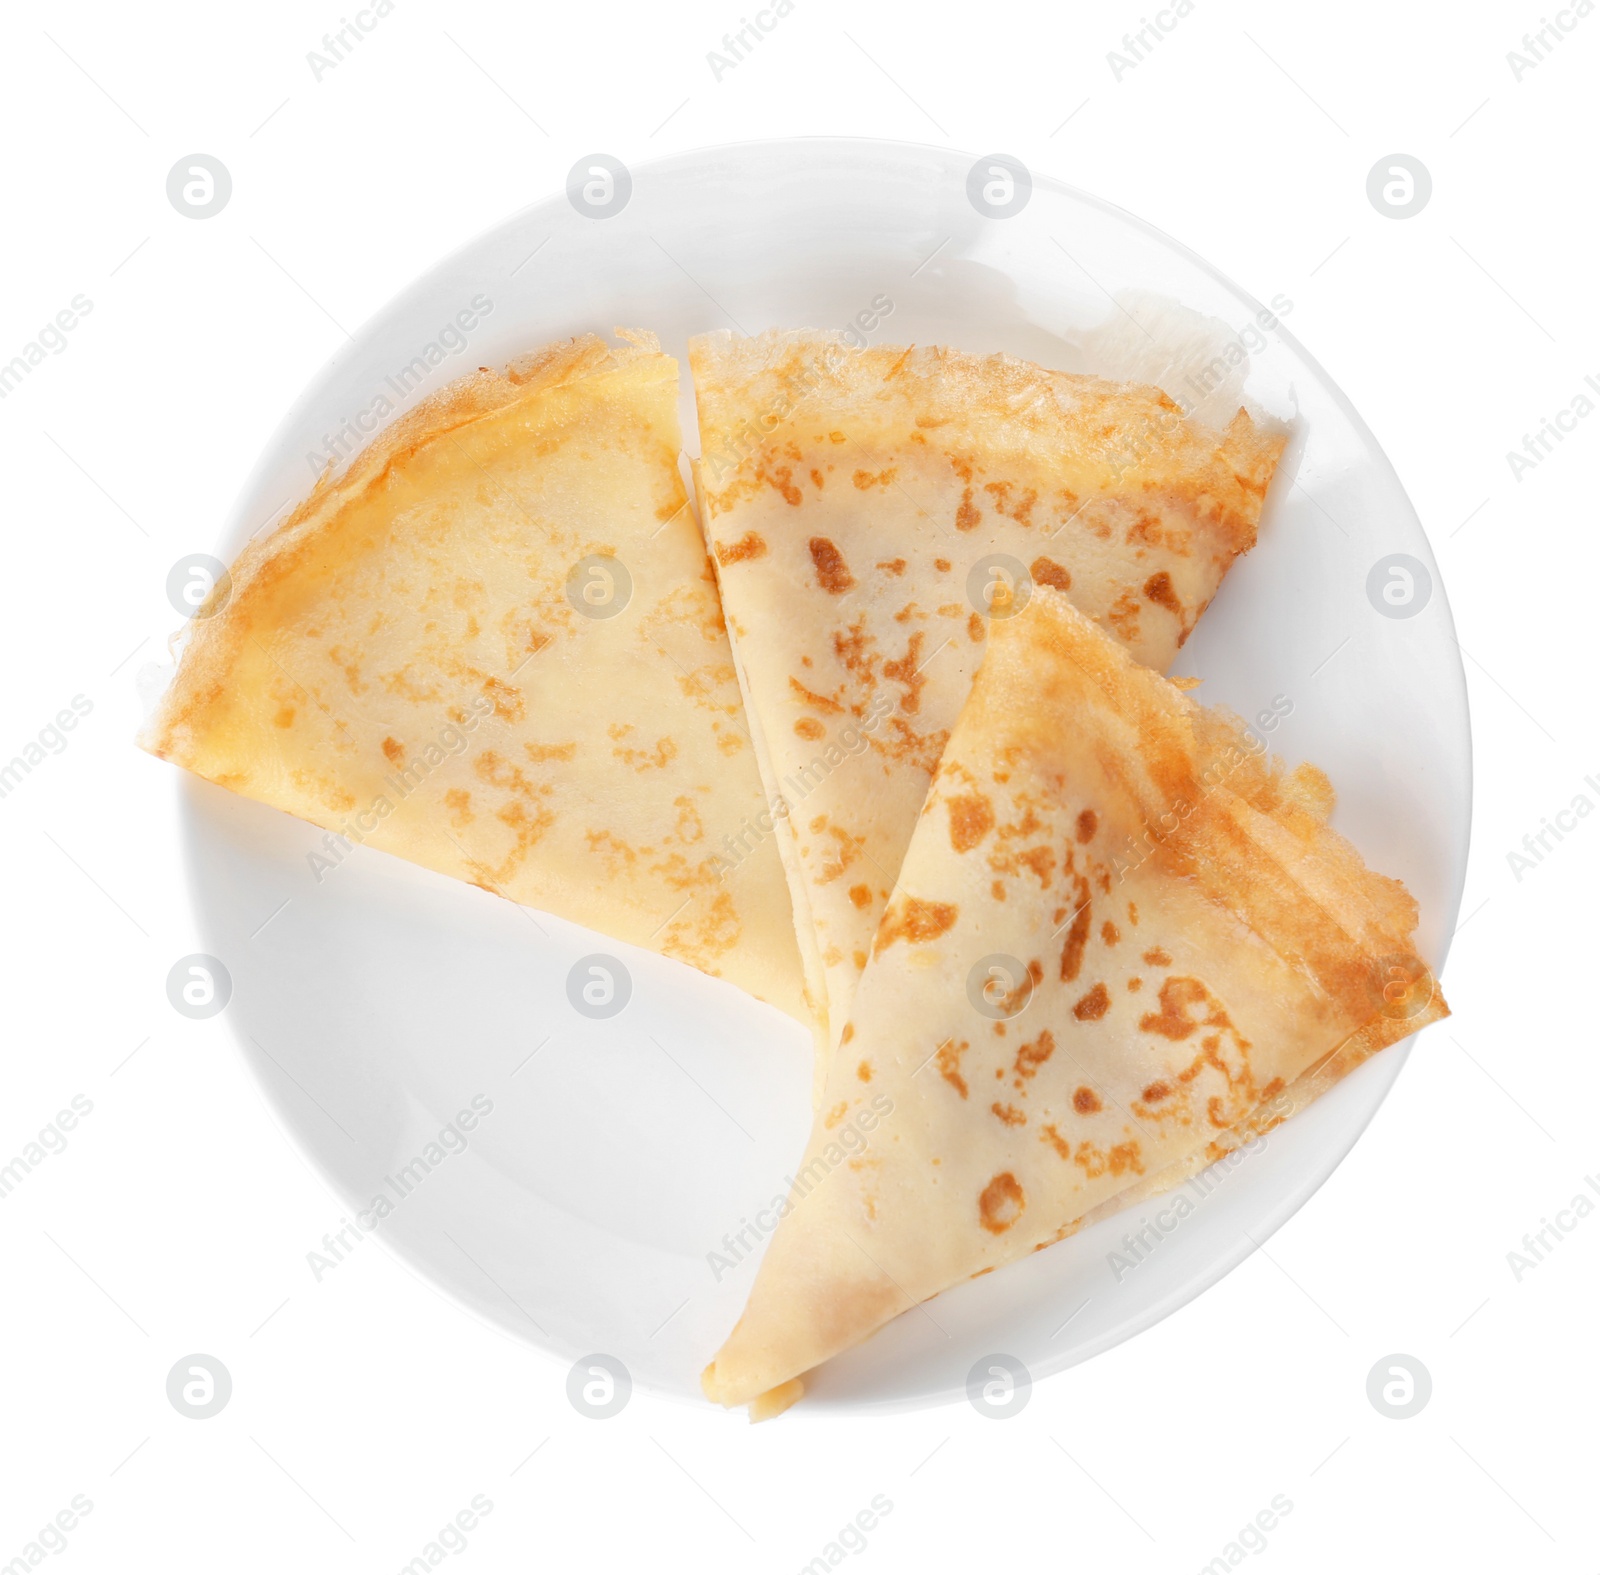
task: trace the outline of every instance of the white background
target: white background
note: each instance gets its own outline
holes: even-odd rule
[[[1202,1569],[1277,1494],[1294,1505],[1249,1566],[1593,1570],[1598,1218],[1586,1219],[1518,1282],[1506,1255],[1600,1173],[1592,959],[1600,816],[1516,879],[1507,855],[1600,775],[1587,656],[1596,609],[1595,418],[1519,481],[1505,455],[1597,377],[1592,122],[1600,19],[1586,18],[1519,83],[1506,57],[1544,14],[1532,5],[1290,7],[1203,0],[1120,82],[1106,59],[1144,14],[1135,6],[988,5],[964,12],[798,0],[754,56],[716,80],[706,57],[741,14],[709,3],[587,9],[404,0],[320,82],[305,57],[341,19],[335,5],[9,8],[1,27],[0,362],[80,293],[94,309],[0,407],[5,562],[0,756],[10,757],[80,693],[93,713],[0,807],[8,1019],[0,1059],[0,1159],[12,1156],[76,1094],[94,1110],[0,1205],[0,1567],[78,1493],[95,1506],[49,1563],[88,1569],[398,1571],[477,1493],[495,1506],[449,1566],[799,1571],[877,1494],[894,1504],[850,1568],[1044,1567],[1176,1572]],[[136,753],[134,676],[176,622],[163,587],[173,561],[214,544],[220,519],[285,407],[351,330],[446,250],[561,185],[578,156],[604,150],[632,165],[702,143],[843,132],[1006,152],[1156,223],[1261,299],[1293,298],[1293,331],[1352,398],[1395,463],[1433,539],[1467,658],[1478,766],[1473,862],[1445,983],[1456,1016],[1425,1036],[1393,1095],[1336,1176],[1263,1252],[1154,1331],[1037,1388],[1022,1415],[997,1424],[963,1405],[863,1423],[791,1415],[771,1427],[638,1395],[618,1418],[594,1423],[567,1405],[564,1369],[466,1316],[371,1243],[317,1284],[304,1255],[340,1211],[271,1120],[218,1020],[187,1022],[165,1000],[167,968],[198,945],[184,888],[171,769]],[[164,194],[168,169],[196,150],[221,158],[235,182],[228,209],[204,223],[178,216]],[[1379,216],[1365,195],[1368,169],[1395,151],[1420,157],[1435,182],[1428,208],[1404,222]],[[196,1350],[228,1365],[234,1397],[211,1421],[181,1418],[164,1396],[168,1368]],[[1435,1388],[1420,1416],[1394,1422],[1368,1404],[1367,1372],[1392,1351],[1421,1359]]]

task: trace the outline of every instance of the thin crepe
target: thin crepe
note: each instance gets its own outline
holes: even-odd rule
[[[247,549],[190,629],[177,674],[139,741],[149,750],[230,789],[330,829],[306,881],[328,879],[350,847],[362,842],[718,974],[809,1023],[783,870],[770,845],[730,862],[723,841],[764,806],[713,575],[678,472],[677,365],[648,334],[616,349],[591,335],[546,348],[502,373],[485,370],[451,386],[387,429],[336,479],[329,475],[281,527]]]
[[[839,1047],[789,1206],[760,1264],[745,1314],[703,1378],[707,1394],[726,1405],[753,1401],[860,1341],[911,1305],[1062,1238],[1091,1212],[1169,1186],[1290,1114],[1371,1054],[1448,1013],[1412,943],[1418,908],[1401,883],[1367,870],[1354,848],[1326,824],[1333,793],[1314,766],[1288,770],[1226,713],[1206,710],[1129,655],[1055,591],[1041,590],[1019,616],[993,625],[987,658],[941,762]]]
[[[978,357],[940,348],[849,350],[837,334],[774,331],[752,339],[717,332],[690,341],[702,450],[695,477],[772,813],[745,840],[770,825],[783,853],[811,995],[826,1002],[830,1043],[837,1040],[937,761],[981,659],[993,586],[1054,585],[1145,663],[1164,672],[1210,601],[1233,560],[1253,544],[1264,496],[1285,440],[1240,412],[1222,434],[1189,422],[1160,390],[1057,373],[1005,356]]]

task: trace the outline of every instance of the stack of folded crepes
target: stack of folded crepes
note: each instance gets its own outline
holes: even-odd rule
[[[839,335],[803,331],[699,338],[690,353],[700,426],[698,530],[678,471],[677,366],[645,332],[614,348],[587,336],[452,386],[398,422],[234,566],[229,584],[191,625],[178,670],[140,742],[202,776],[325,827],[723,976],[805,1022],[816,1040],[816,1112],[810,1145],[740,1321],[702,1378],[710,1397],[769,1415],[799,1396],[801,1375],[927,1297],[1070,1234],[1088,1215],[1167,1188],[1296,1111],[1367,1056],[1447,1012],[1413,943],[1417,905],[1327,825],[1333,793],[1321,771],[1271,760],[1257,736],[1163,677],[1237,556],[1251,547],[1285,436],[1242,409],[1222,431],[1188,418],[1162,391],[938,348],[849,348]]]

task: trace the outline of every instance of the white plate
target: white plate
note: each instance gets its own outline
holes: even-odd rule
[[[229,1014],[247,1061],[288,1132],[336,1190],[348,1220],[377,1197],[476,1096],[493,1105],[463,1151],[419,1177],[376,1235],[418,1271],[485,1318],[568,1363],[595,1351],[620,1358],[639,1385],[685,1398],[743,1305],[752,1261],[718,1281],[708,1263],[725,1234],[759,1209],[804,1148],[810,1045],[799,1026],[720,983],[363,848],[317,885],[305,859],[322,834],[204,783],[184,779],[193,886],[205,949],[225,961],[235,983]],[[1219,321],[1225,338],[1257,321],[1260,307],[1186,251],[1127,215],[1037,175],[1022,211],[1006,219],[981,215],[967,195],[972,156],[884,142],[805,140],[688,153],[634,172],[631,199],[619,215],[582,217],[564,194],[524,210],[450,258],[379,314],[323,371],[274,435],[217,552],[229,561],[249,535],[307,490],[325,439],[383,399],[399,407],[478,364],[494,365],[574,331],[651,327],[681,360],[690,333],[722,327],[845,326],[880,295],[893,303],[872,338],[1008,351],[1070,369],[1127,302],[1170,299]],[[1421,950],[1437,965],[1457,912],[1466,856],[1471,793],[1466,691],[1453,626],[1424,533],[1391,468],[1352,408],[1280,326],[1250,359],[1247,394],[1298,433],[1274,488],[1259,545],[1234,571],[1184,655],[1206,697],[1251,716],[1280,694],[1294,702],[1273,743],[1325,767],[1341,793],[1336,821],[1376,867],[1405,879],[1422,906]],[[937,1323],[911,1314],[830,1365],[811,1384],[811,1406],[896,1409],[963,1394],[976,1358],[999,1351],[1022,1359],[1037,1380],[1138,1333],[1221,1277],[1328,1177],[1398,1076],[1404,1047],[1384,1052],[1217,1181],[1202,1205],[1129,1273],[1110,1263],[1127,1228],[1159,1204],[1112,1220],[937,1300]],[[580,956],[622,949],[636,982],[630,1007],[605,1022],[582,1019],[567,1005],[564,977]],[[1368,599],[1374,564],[1396,552],[1425,565],[1432,596],[1414,617],[1383,616]],[[390,382],[478,294],[488,299],[464,352],[448,356],[410,401]]]

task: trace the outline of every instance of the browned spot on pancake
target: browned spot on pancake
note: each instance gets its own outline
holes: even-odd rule
[[[664,769],[677,755],[677,745],[669,735],[657,740],[653,749],[616,745],[612,754],[639,772]]]
[[[830,637],[834,653],[839,662],[865,691],[875,686],[876,663],[878,659],[876,635],[867,628],[867,614],[863,611],[845,628],[834,628]]]
[[[1115,1177],[1131,1171],[1141,1175],[1144,1171],[1139,1144],[1135,1141],[1113,1145],[1107,1152],[1088,1142],[1081,1143],[1072,1158],[1091,1180],[1108,1173]]]
[[[995,1003],[997,1009],[1006,1017],[1014,1016],[1028,1005],[1035,990],[1042,980],[1044,972],[1042,964],[1035,958],[1028,962],[1026,975],[1018,980],[1011,990]],[[996,1022],[996,1032],[1003,1036],[1005,1031],[1004,1022]]]
[[[1076,909],[1063,948],[1060,965],[1060,979],[1064,982],[1074,982],[1078,977],[1092,922],[1092,911],[1088,881],[1082,876],[1076,877],[1077,897]]]
[[[704,837],[704,826],[694,799],[686,793],[673,799],[674,806],[678,811],[675,826],[675,833],[681,843],[688,844],[701,841]]]
[[[1014,503],[1011,496],[1016,484],[1010,481],[995,481],[984,484],[984,489],[994,500],[996,510],[1003,516],[1008,516],[1025,525],[1031,523],[1030,516],[1037,499],[1037,492],[1031,488],[1025,489]]]
[[[951,798],[947,804],[951,845],[956,852],[965,853],[975,848],[994,827],[995,820],[992,802],[984,794],[974,793]]]
[[[551,643],[551,636],[535,627],[526,613],[518,609],[513,609],[502,618],[500,626],[507,640],[508,656],[514,650],[530,656],[538,653]]]
[[[903,557],[878,562],[876,566],[886,572],[898,576],[904,573],[906,566],[906,561]]]
[[[951,566],[950,561],[941,557],[935,559],[935,566],[936,570],[942,573],[949,572]]]
[[[809,689],[791,674],[789,681],[791,689],[810,706],[831,714],[843,714],[844,708],[838,701]]]
[[[969,485],[964,490],[961,502],[956,512],[955,523],[958,530],[969,531],[973,529],[980,523],[981,513],[972,500],[972,489]]]
[[[1148,1104],[1154,1104],[1168,1097],[1171,1091],[1169,1085],[1161,1081],[1154,1081],[1142,1091],[1141,1098]]]
[[[948,1039],[938,1049],[936,1059],[939,1073],[965,1100],[968,1096],[968,1087],[960,1069],[960,1056],[969,1044],[963,1040],[959,1045]]]
[[[899,709],[906,714],[916,714],[920,708],[920,694],[927,681],[921,669],[920,652],[925,637],[920,629],[910,635],[905,657],[884,662],[882,671],[885,678],[904,686],[905,690]]]
[[[1055,1042],[1050,1029],[1042,1029],[1035,1042],[1019,1045],[1012,1070],[1020,1080],[1031,1080],[1043,1064],[1049,1060],[1055,1048]]]
[[[1185,1040],[1200,1026],[1231,1027],[1226,1014],[1214,1003],[1206,986],[1193,977],[1173,975],[1164,981],[1159,992],[1160,1012],[1145,1015],[1140,1022],[1141,1029],[1177,1041]],[[1212,1010],[1203,1018],[1190,1017],[1189,1008],[1197,1005],[1209,1006]],[[1215,1048],[1208,1043],[1207,1049]]]
[[[1041,555],[1034,560],[1030,566],[1030,575],[1035,582],[1047,585],[1064,593],[1069,591],[1072,583],[1070,572],[1064,567],[1048,557]]]
[[[824,1125],[826,1129],[831,1130],[837,1126],[844,1118],[848,1109],[848,1102],[842,1101],[828,1111],[824,1119]]]
[[[1108,919],[1101,925],[1101,933],[1102,939],[1107,946],[1113,946],[1120,941],[1120,932],[1112,921]]]
[[[1048,1141],[1060,1158],[1076,1163],[1092,1180],[1109,1172],[1114,1176],[1119,1176],[1130,1170],[1141,1175],[1144,1171],[1138,1142],[1114,1145],[1108,1152],[1087,1141],[1080,1143],[1076,1151],[1052,1123],[1042,1127],[1042,1141]]]
[[[868,960],[867,953],[860,949],[853,949],[852,954],[852,959],[855,966],[859,971],[865,968]]]
[[[1082,1021],[1091,1021],[1100,1019],[1106,1014],[1110,1004],[1110,995],[1104,982],[1099,982],[1073,1006],[1073,1014],[1076,1019]]]
[[[1163,967],[1170,966],[1172,958],[1165,950],[1159,947],[1154,947],[1143,953],[1143,959],[1146,964],[1153,967]]]
[[[765,556],[768,550],[765,540],[756,531],[749,531],[737,542],[715,544],[715,551],[719,562],[725,566]]]
[[[991,889],[991,895],[995,901],[1006,901],[1006,888],[1001,880],[996,879],[992,882]]]
[[[983,640],[985,633],[985,626],[982,617],[975,611],[969,615],[967,629],[970,641],[977,643]]]
[[[569,761],[573,759],[577,747],[575,741],[562,744],[547,745],[530,742],[524,743],[524,751],[531,762],[537,764],[549,761]]]
[[[794,731],[799,737],[814,741],[822,738],[825,734],[825,729],[822,724],[812,717],[800,717],[794,724]]]
[[[863,883],[850,887],[848,895],[853,904],[859,909],[863,909],[871,903],[871,888]]]
[[[1129,921],[1131,925],[1135,926],[1139,923],[1137,906],[1135,902],[1129,901],[1128,908]]]
[[[858,1064],[857,1071],[858,1079],[864,1083],[870,1082],[872,1078],[872,1070],[869,1062],[863,1060]]]
[[[1127,987],[1130,992],[1136,992],[1142,988],[1142,977],[1134,976],[1127,981]]]
[[[391,763],[400,763],[404,757],[404,748],[399,741],[391,737],[385,737],[381,746],[384,754]]]
[[[1073,1097],[1074,1109],[1080,1114],[1090,1114],[1098,1112],[1103,1108],[1101,1100],[1095,1092],[1086,1086],[1080,1086],[1075,1091]]]
[[[1021,1186],[1010,1171],[998,1173],[988,1184],[979,1197],[979,1216],[984,1228],[994,1234],[1001,1234],[1013,1226],[1026,1207],[1026,1198]]]
[[[786,467],[775,468],[771,476],[767,478],[791,506],[798,506],[802,500],[802,494],[792,479],[792,468]]]
[[[874,945],[874,954],[880,953],[902,938],[912,943],[923,943],[933,940],[949,931],[956,921],[959,911],[957,904],[933,901],[907,896],[900,905],[885,912]]]
[[[875,486],[886,488],[893,482],[896,472],[895,467],[891,466],[876,474],[864,469],[858,469],[853,473],[852,480],[857,489],[865,491],[870,490]]]
[[[1183,608],[1174,591],[1170,575],[1167,571],[1163,570],[1151,576],[1144,584],[1143,591],[1146,598],[1152,602],[1165,608],[1181,619],[1183,612]]]
[[[287,728],[292,725],[296,713],[294,707],[289,705],[282,705],[275,714],[274,719],[275,725],[280,728]]]
[[[1086,808],[1079,813],[1076,822],[1076,832],[1077,840],[1081,843],[1088,843],[1095,835],[1098,825],[1098,818],[1093,808]]]
[[[491,702],[496,716],[506,720],[519,721],[523,719],[526,707],[521,692],[494,676],[485,679],[483,690]]]
[[[1137,643],[1140,631],[1140,604],[1136,596],[1129,590],[1124,589],[1101,621],[1113,632],[1124,645],[1131,646]]]
[[[473,760],[473,768],[479,779],[509,795],[495,812],[496,816],[513,834],[514,844],[498,865],[491,867],[478,866],[473,874],[482,874],[492,887],[500,885],[512,877],[531,849],[555,823],[555,816],[545,801],[552,791],[551,785],[530,781],[520,769],[492,750],[486,750]]]
[[[1008,1126],[1018,1126],[1026,1123],[1027,1117],[1023,1112],[1008,1104],[1002,1104],[998,1101],[991,1104],[991,1112],[1004,1124]]]
[[[840,1039],[841,1044],[848,1043],[854,1036],[854,1029],[853,1022],[847,1022],[841,1034]]]
[[[476,818],[470,810],[471,796],[467,790],[459,788],[451,788],[444,794],[444,802],[450,813],[451,825],[457,829],[462,829]]]
[[[808,546],[820,586],[830,594],[837,595],[842,594],[855,586],[856,582],[837,547],[829,538],[817,536],[809,539]]]
[[[814,485],[816,486],[818,490],[822,490],[825,484],[823,472],[816,468],[812,468],[809,473]]]
[[[860,856],[865,846],[866,836],[852,836],[843,826],[831,825],[826,828],[826,834],[832,838],[835,845],[825,850],[818,878],[820,882],[827,883],[840,877]]]

